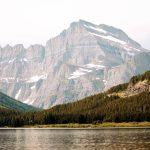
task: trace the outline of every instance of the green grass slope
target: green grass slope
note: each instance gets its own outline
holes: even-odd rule
[[[1,92],[0,93],[0,106],[1,108],[5,108],[13,110],[22,112],[33,111],[37,111],[38,109],[34,107],[20,102],[12,98]]]

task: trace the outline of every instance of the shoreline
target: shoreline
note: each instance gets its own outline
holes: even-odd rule
[[[106,127],[92,128],[69,128],[65,127],[63,128],[59,127],[55,128],[57,127],[38,128],[28,127],[24,128],[22,127],[16,127],[14,128],[9,127],[5,128],[0,128],[0,130],[115,130],[126,129],[130,129],[128,130],[133,129],[150,129],[150,127]]]
[[[0,129],[150,129],[150,122],[124,122],[120,123],[108,122],[104,122],[106,123],[96,124],[80,124],[76,123],[62,124],[55,124],[39,125],[27,125],[19,127],[10,127],[6,126],[4,127],[0,127]]]

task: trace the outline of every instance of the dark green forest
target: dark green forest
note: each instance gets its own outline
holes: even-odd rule
[[[149,71],[145,72],[145,73],[140,75],[134,76],[131,78],[129,83],[133,83],[134,84],[140,81],[147,80],[150,82],[150,71]]]
[[[124,91],[127,87],[128,83],[124,84],[123,84],[116,86],[105,92],[88,97],[76,102],[60,105],[55,106],[50,109],[37,112],[21,112],[12,110],[2,107],[0,107],[0,126],[10,126],[15,127],[27,125],[46,124],[55,124],[80,123],[91,123],[96,124],[94,123],[111,122],[135,122],[150,121],[150,93],[149,91],[138,94],[133,96],[127,97],[120,97],[116,95],[110,95],[107,93],[112,93],[120,91]],[[142,75],[134,76],[129,82],[134,84],[138,82],[143,80],[147,80],[150,81],[150,71]]]

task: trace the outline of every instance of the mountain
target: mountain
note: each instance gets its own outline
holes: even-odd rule
[[[37,119],[42,120],[42,117],[47,118],[43,124],[56,123],[92,123],[109,121],[110,122],[129,122],[138,121],[136,122],[143,121],[150,121],[150,71],[149,71],[145,73],[144,74],[132,77],[128,83],[118,85],[111,88],[108,91],[87,97],[77,102],[76,102],[65,104],[55,106],[48,110],[44,110],[43,112],[39,112],[39,113],[35,119],[36,120]],[[41,116],[41,118],[37,117]]]
[[[126,82],[133,76],[144,72],[150,69],[150,51],[145,49],[139,44],[133,40],[125,33],[121,30],[114,27],[102,24],[99,26],[83,20],[78,20],[80,21],[71,23],[69,28],[65,30],[57,36],[47,41],[46,46],[38,45],[32,45],[26,49],[20,44],[13,47],[7,45],[3,48],[0,48],[0,90],[12,97],[24,103],[38,107],[44,108],[48,108],[58,104],[72,102],[90,95],[98,93],[118,84]]]
[[[7,111],[9,110],[23,112],[36,111],[40,110],[32,106],[30,106],[26,104],[20,102],[10,97],[5,94],[4,95],[1,91],[0,94],[0,108],[2,109],[6,109]]]
[[[55,106],[49,109],[37,112],[30,112],[26,113],[16,112],[4,109],[5,108],[0,108],[0,126],[18,126],[31,125],[46,124],[50,124],[83,123],[90,123],[113,122],[133,122],[150,121],[150,70],[144,74],[132,77],[129,83],[122,84],[115,86],[104,92],[87,97],[79,101]]]

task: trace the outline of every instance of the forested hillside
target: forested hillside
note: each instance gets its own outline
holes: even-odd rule
[[[85,98],[77,102],[66,104],[56,106],[50,109],[39,112],[18,113],[16,112],[11,113],[11,115],[7,115],[6,110],[5,114],[0,119],[1,126],[7,125],[8,126],[21,126],[25,125],[46,124],[50,124],[73,123],[90,123],[113,122],[131,122],[135,121],[139,122],[144,121],[150,121],[150,92],[149,88],[143,88],[143,85],[150,88],[150,71],[142,75],[136,76],[131,79],[129,83],[124,84],[116,86],[105,92]],[[138,86],[140,93],[130,96],[123,94],[130,89],[136,89]],[[2,113],[4,114],[2,110],[1,114]]]
[[[38,110],[38,109],[32,106],[22,103],[21,102],[14,99],[1,92],[0,93],[0,106],[4,108],[6,108],[17,111],[23,112],[30,111],[34,111]]]

